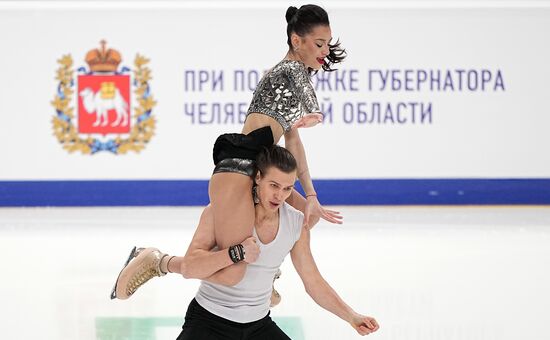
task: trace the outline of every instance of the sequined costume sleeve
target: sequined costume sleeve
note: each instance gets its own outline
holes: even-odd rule
[[[299,61],[283,60],[265,75],[259,83],[253,95],[252,102],[248,110],[248,114],[255,112],[267,115],[278,121],[286,132],[290,130],[293,124],[305,114],[316,112],[320,112],[319,106],[317,100],[306,66]]]

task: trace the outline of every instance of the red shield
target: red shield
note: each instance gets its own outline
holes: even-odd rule
[[[104,135],[113,133],[118,134],[129,133],[131,122],[130,93],[130,75],[80,75],[78,78],[78,132],[83,134],[90,133],[95,133]]]

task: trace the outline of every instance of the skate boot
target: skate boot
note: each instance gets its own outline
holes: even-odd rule
[[[274,288],[274,284],[275,280],[279,278],[281,274],[281,272],[279,268],[278,270],[274,277],[273,282],[273,287],[271,296],[270,301],[270,307],[274,307],[280,303],[281,299],[281,297],[277,290]]]
[[[167,274],[160,269],[162,259],[169,255],[162,253],[157,248],[138,248],[134,247],[131,252],[127,260],[116,281],[111,294],[111,299],[117,298],[122,300],[127,299],[134,294],[137,289],[155,276],[163,276]]]

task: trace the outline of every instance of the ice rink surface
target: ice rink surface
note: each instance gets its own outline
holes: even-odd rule
[[[517,340],[550,340],[550,207],[347,207],[337,207],[345,216],[345,225],[337,226],[322,222],[314,228],[312,239],[313,253],[323,276],[356,311],[376,318],[382,326],[378,333],[368,339],[431,340]],[[123,339],[175,339],[179,333],[184,313],[198,286],[198,280],[186,280],[174,274],[152,280],[127,301],[110,301],[109,294],[115,279],[132,246],[155,246],[170,254],[184,254],[202,209],[188,208],[35,208],[0,209],[0,246],[3,262],[0,288],[2,339],[50,339],[54,340]],[[272,311],[272,316],[283,323],[299,339],[355,339],[360,338],[348,324],[317,306],[307,295],[288,257],[282,268],[283,274],[276,287],[283,297],[282,303]]]

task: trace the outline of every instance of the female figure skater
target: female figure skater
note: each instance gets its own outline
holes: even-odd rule
[[[295,156],[298,165],[297,174],[305,193],[305,199],[294,189],[287,202],[304,213],[304,226],[309,228],[321,218],[333,223],[342,223],[339,212],[324,209],[320,204],[310,176],[304,148],[297,128],[314,126],[323,120],[310,78],[310,74],[319,70],[332,71],[331,65],[343,61],[346,52],[340,48],[339,43],[331,44],[331,30],[328,16],[325,10],[315,5],[305,5],[300,8],[290,7],[286,11],[288,52],[283,60],[266,73],[256,88],[241,134],[223,134],[215,141],[213,156],[215,168],[209,184],[209,194],[214,226],[214,236],[218,249],[225,249],[237,244],[251,236],[254,226],[254,202],[251,193],[253,185],[254,161],[261,148],[275,144],[284,136],[286,148]],[[111,298],[127,299],[139,287],[154,276],[161,276],[167,273],[168,262],[174,258],[162,253],[153,248],[147,248],[145,252],[133,250],[113,289]],[[246,264],[241,262],[222,270],[219,275],[227,285],[234,285],[241,281],[246,271]]]

